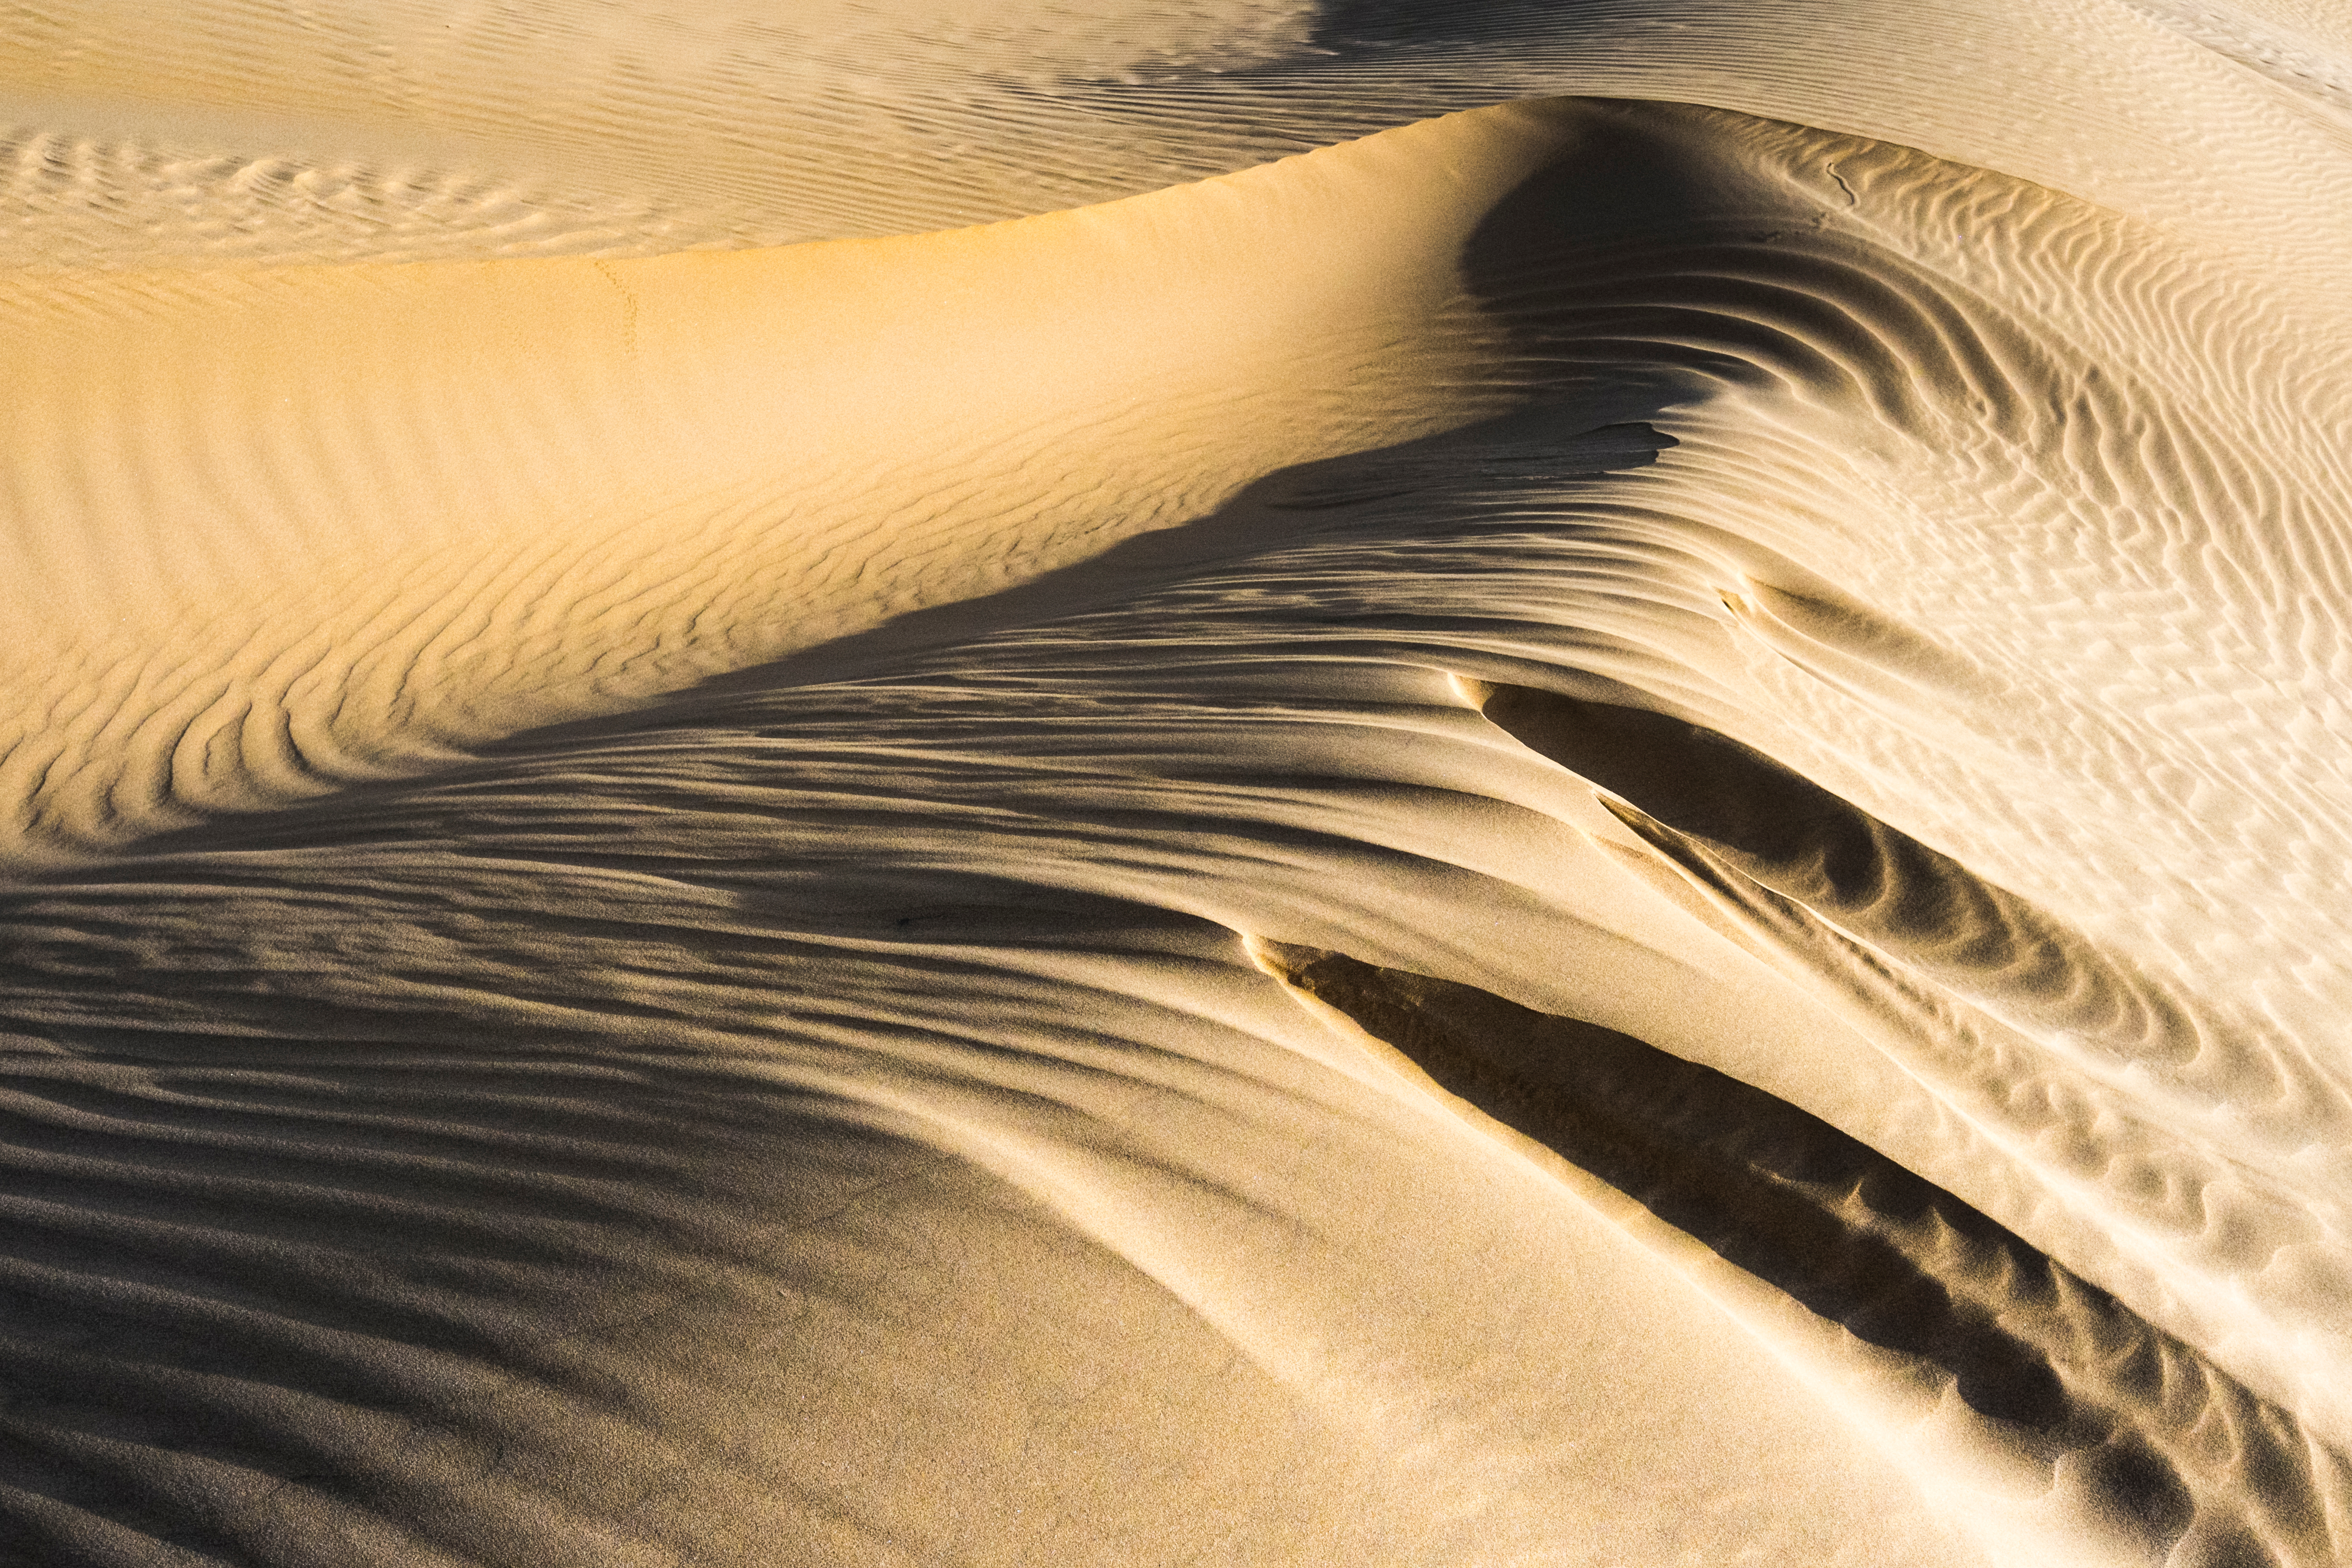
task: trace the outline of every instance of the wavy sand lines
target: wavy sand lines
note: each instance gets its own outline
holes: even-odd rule
[[[2349,164],[2325,101],[2330,28],[2276,5],[2183,16],[2120,0],[1811,5],[992,8],[278,10],[206,0],[133,37],[102,7],[31,14],[0,68],[7,140],[0,315],[12,395],[0,445],[0,1550],[35,1562],[731,1563],[2317,1563],[2352,1540],[2352,1073],[2343,1055],[2352,388],[2340,365]]]

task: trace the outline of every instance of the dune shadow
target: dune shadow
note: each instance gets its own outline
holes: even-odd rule
[[[1799,902],[1942,984],[2047,1026],[2065,1030],[2121,1053],[2172,1060],[2192,1058],[2203,1044],[2197,1023],[2156,981],[2112,957],[2055,916],[1859,808],[1793,770],[1718,731],[1664,713],[1524,687],[1493,686],[1483,700],[1487,717],[1516,739],[1674,830],[1698,838],[1754,882]]]
[[[1739,1080],[1589,1021],[1538,1013],[1469,985],[1366,963],[1346,954],[1260,941],[1256,943],[1279,975],[1406,1056],[1442,1089],[1540,1144],[1858,1339],[1946,1373],[1966,1405],[1995,1423],[2002,1443],[2048,1468],[2089,1510],[2159,1555],[2194,1533],[2184,1561],[2273,1563],[2263,1538],[2326,1542],[2326,1496],[2342,1466],[2309,1442],[2292,1417],[1975,1207],[1811,1113]],[[2240,1435],[2235,1453],[2216,1453],[2202,1435],[2218,1419]]]

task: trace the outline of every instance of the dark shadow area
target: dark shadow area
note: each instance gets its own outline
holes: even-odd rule
[[[2027,900],[1987,881],[1960,862],[1904,834],[1769,757],[1719,732],[1667,714],[1523,687],[1494,686],[1483,703],[1487,717],[1517,740],[1676,831],[1698,839],[1754,881],[1815,911],[1937,980],[2134,1055],[2184,1060],[2201,1047],[2198,1026],[2154,984],[2103,953],[2089,940]]]
[[[820,942],[744,900],[655,886],[641,902],[514,855],[450,859],[416,832],[396,863],[366,854],[113,867],[106,884],[0,895],[0,1563],[119,1564],[188,1561],[300,1568],[332,1563],[590,1563],[616,1538],[683,1560],[762,1566],[805,1514],[866,1505],[826,1495],[822,1474],[763,1457],[761,1427],[806,1419],[835,1372],[836,1345],[805,1323],[881,1324],[945,1287],[938,1260],[888,1226],[889,1194],[949,1173],[978,1226],[1024,1225],[1064,1253],[1084,1240],[856,1090],[864,1073],[1036,1101],[1123,1075],[989,1026],[1024,994],[1003,951],[1018,944],[1172,963],[1231,942],[1223,928],[1148,906],[979,874],[872,878],[830,916],[854,941]],[[1252,1208],[1197,1168],[1139,1148],[1133,1164]],[[1064,1037],[1093,1048],[1097,1020],[1074,1005]],[[955,995],[973,1020],[895,1003]],[[851,1517],[842,1526],[881,1538],[891,1521]]]
[[[866,1130],[816,1096],[643,1062],[623,1071],[586,1052],[504,1055],[477,1024],[479,1050],[344,1040],[320,1049],[273,1036],[62,1029],[47,1043],[0,1037],[0,1177],[11,1222],[0,1247],[0,1348],[8,1367],[0,1427],[0,1560],[12,1564],[235,1563],[264,1568],[405,1562],[538,1563],[587,1551],[614,1496],[680,1483],[680,1457],[705,1469],[682,1482],[708,1502],[730,1484],[723,1438],[652,1418],[663,1379],[782,1380],[810,1352],[793,1338],[803,1303],[843,1294],[841,1256],[862,1242],[829,1217],[927,1164],[929,1152]],[[777,1306],[766,1322],[744,1305],[763,1296]]]
[[[1340,50],[1415,48],[1450,49],[1465,44],[1503,43],[1525,50],[1528,40],[1573,37],[1578,27],[1654,17],[1654,8],[1622,0],[1505,0],[1469,6],[1454,0],[1323,0],[1316,7],[1308,40],[1316,46]]]
[[[1970,423],[2015,434],[2038,414],[2020,387],[2015,362],[2028,333],[1989,302],[1859,232],[1831,221],[1835,156],[1873,143],[1697,105],[1601,99],[1557,99],[1543,106],[1570,121],[1570,149],[1501,200],[1471,235],[1462,259],[1466,289],[1507,331],[1524,374],[1565,386],[1582,374],[1693,376],[1701,386],[1806,387],[1811,397],[1849,404],[1858,416],[1906,432],[1923,429],[1936,405],[1963,406]]]
[[[2302,1541],[2326,1542],[2324,1488],[2291,1417],[1971,1205],[1811,1114],[1738,1080],[1588,1021],[1538,1013],[1467,985],[1368,964],[1342,953],[1259,942],[1284,977],[1406,1056],[1442,1088],[1633,1199],[1654,1215],[1863,1340],[1948,1372],[1968,1405],[2011,1429],[2021,1449],[2064,1475],[2090,1509],[2158,1554],[2194,1533],[2189,1559],[2220,1562],[2207,1548],[2231,1542],[2254,1549],[2250,1563],[2278,1561],[2234,1520],[2252,1515]],[[2242,1441],[2239,1454],[2217,1457],[2202,1434],[2221,1412]]]
[[[2049,1261],[2001,1226],[1843,1132],[1765,1092],[1596,1024],[1536,1013],[1475,988],[1367,964],[1342,954],[1277,948],[1290,981],[1402,1052],[1444,1088],[1637,1200],[1652,1212],[1870,1342],[1928,1360],[1954,1374],[1966,1401],[1981,1413],[2045,1434],[2065,1431],[2074,1416],[2068,1397],[2047,1361],[1891,1245],[1829,1208],[1822,1194],[1847,1191],[1874,1215],[1911,1226],[1934,1215],[1975,1244],[2000,1248],[2025,1268],[2016,1289],[2047,1297]]]

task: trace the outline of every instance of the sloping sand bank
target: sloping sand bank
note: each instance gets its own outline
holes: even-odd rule
[[[804,13],[284,13],[200,5],[135,36],[110,15],[54,10],[0,80],[20,133],[1,275],[0,579],[0,1557],[32,1563],[1373,1563],[2335,1564],[2352,1555],[2352,46],[2298,7],[1980,4],[1376,8]]]

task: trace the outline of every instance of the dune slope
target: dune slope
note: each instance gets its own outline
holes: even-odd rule
[[[1103,1563],[2329,1564],[2352,1554],[2352,1064],[2346,1059],[2352,500],[2345,28],[2315,6],[2093,0],[1656,5],[1370,5],[651,12],[187,7],[142,32],[103,6],[42,9],[0,62],[14,163],[0,231],[0,1554],[32,1563]]]

